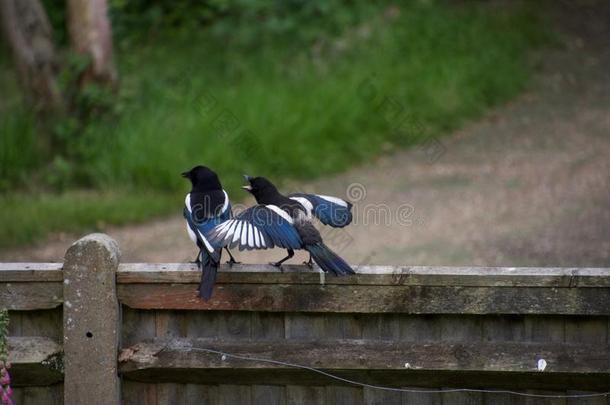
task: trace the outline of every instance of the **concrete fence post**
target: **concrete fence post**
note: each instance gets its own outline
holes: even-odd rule
[[[120,258],[120,253],[117,243],[106,234],[91,234],[75,242],[66,253],[63,272],[64,276],[63,292],[64,300],[63,308],[64,374],[64,400],[66,404],[119,404],[119,381],[117,371],[117,359],[119,328],[119,309],[116,291],[116,273]]]

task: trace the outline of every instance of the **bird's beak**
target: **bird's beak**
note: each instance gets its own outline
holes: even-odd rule
[[[190,176],[190,172],[184,172],[180,174],[182,175],[181,176],[185,178],[188,178]]]
[[[248,185],[242,186],[242,190],[243,189],[247,191],[251,191],[252,189],[252,187],[249,183]],[[252,177],[247,175],[243,175],[243,176],[246,181],[246,182],[250,183],[250,182],[252,179]]]

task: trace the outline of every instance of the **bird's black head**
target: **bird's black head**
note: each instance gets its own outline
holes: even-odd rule
[[[207,167],[203,166],[195,166],[189,171],[182,173],[182,176],[189,179],[192,184],[192,191],[198,191],[222,190],[222,186],[216,173]]]
[[[268,201],[279,194],[279,193],[276,187],[267,179],[263,177],[252,177],[245,175],[244,176],[248,184],[242,187],[244,189],[251,193],[255,198],[257,202],[263,204],[272,202]]]

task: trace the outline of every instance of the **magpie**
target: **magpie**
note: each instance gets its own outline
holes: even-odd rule
[[[312,224],[312,215],[320,219],[322,223],[337,227],[344,227],[352,221],[351,204],[338,198],[320,195],[298,193],[287,196],[282,195],[270,181],[263,177],[254,177],[244,176],[249,184],[243,187],[254,196],[258,204],[247,209],[233,218],[215,227],[210,233],[210,240],[221,246],[239,247],[240,250],[263,249],[276,247],[285,248],[288,254],[285,258],[270,264],[279,267],[287,260],[293,257],[295,249],[303,249],[311,253],[308,264],[311,268],[313,259],[323,271],[332,273],[338,276],[354,274],[353,270],[343,259],[333,252],[325,245],[319,232]]]
[[[223,189],[216,173],[207,167],[203,166],[196,166],[189,171],[183,172],[182,176],[189,179],[192,185],[192,189],[186,196],[183,212],[189,237],[200,249],[195,261],[202,273],[199,289],[199,296],[206,301],[211,297],[219,264],[221,259],[222,247],[213,245],[208,238],[208,233],[216,226],[232,218],[232,211],[230,202],[227,194]],[[230,264],[236,263],[230,251],[226,249],[230,257]]]

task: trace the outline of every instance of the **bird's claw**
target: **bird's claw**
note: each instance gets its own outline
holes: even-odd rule
[[[313,265],[312,261],[303,261],[303,264],[307,266],[308,268],[313,269]]]
[[[241,262],[237,261],[232,258],[230,259],[225,263],[227,264],[231,267],[236,264],[241,264]]]
[[[276,262],[269,262],[269,264],[273,266],[278,268],[281,271],[279,272],[283,272],[283,270],[282,263]]]

